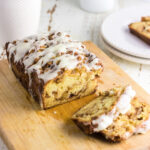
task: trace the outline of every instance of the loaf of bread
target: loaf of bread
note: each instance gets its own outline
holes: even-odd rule
[[[130,32],[132,33],[147,43],[150,44],[150,17],[142,17],[141,20],[141,22],[139,22],[131,23],[129,26]]]
[[[73,120],[87,133],[91,134],[96,132],[100,132],[107,128],[108,127],[114,122],[112,121],[120,115],[118,114],[124,114],[128,112],[131,107],[130,101],[133,99],[135,95],[135,92],[130,85],[125,87],[121,88],[115,88],[100,94],[102,95],[93,100],[83,107],[72,116]]]
[[[77,112],[74,114],[72,118],[75,122],[85,133],[89,134],[98,133],[102,134],[105,138],[110,140],[114,142],[118,142],[124,140],[128,138],[132,135],[135,134],[144,133],[150,129],[150,106],[144,103],[138,101],[135,97],[135,92],[132,88],[131,86],[126,86],[128,87],[122,88],[112,89],[112,90],[102,93],[102,95],[89,103],[83,107]]]
[[[76,99],[89,95],[95,92],[100,82],[100,75],[103,69],[101,61],[92,53],[87,50],[85,45],[77,41],[73,41],[69,35],[65,33],[57,32],[51,32],[29,37],[24,39],[6,43],[5,46],[6,51],[8,60],[14,74],[19,79],[22,84],[28,91],[40,104],[43,109],[44,109],[60,104]]]

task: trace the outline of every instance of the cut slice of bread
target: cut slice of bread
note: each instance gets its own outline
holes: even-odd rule
[[[124,114],[128,112],[130,110],[131,106],[130,101],[134,98],[135,94],[135,92],[132,88],[131,86],[125,86],[127,87],[119,88],[111,89],[111,90],[104,92],[101,93],[101,96],[100,96],[89,103],[83,107],[77,112],[72,117],[75,122],[87,133],[91,134],[95,132],[99,132],[105,129],[112,124],[114,119],[116,119],[119,115],[120,114]]]
[[[140,102],[135,98],[132,102],[132,106],[128,113],[123,115],[121,114],[117,117],[111,125],[106,129],[100,132],[105,136],[105,138],[115,142],[119,142],[120,141],[125,140],[131,136],[131,135],[135,134],[144,133],[150,129],[150,106],[144,103]]]
[[[130,32],[132,33],[147,43],[150,44],[150,17],[142,17],[141,20],[143,21],[139,22],[131,23],[129,26]]]
[[[126,86],[128,87],[111,89],[110,91],[102,92],[100,96],[89,103],[83,107],[77,112],[74,114],[72,118],[75,122],[84,132],[88,134],[97,133],[103,134],[105,138],[114,142],[119,142],[128,138],[132,135],[135,134],[144,133],[150,129],[150,107],[149,105],[142,102],[139,102],[137,98],[135,96],[135,92],[132,88],[131,86]]]

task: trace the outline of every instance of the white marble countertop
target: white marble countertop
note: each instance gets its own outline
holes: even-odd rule
[[[51,25],[53,30],[59,30],[69,32],[74,38],[75,39],[84,41],[86,40],[90,40],[94,42],[96,44],[108,55],[128,74],[137,82],[148,92],[150,93],[149,88],[150,90],[150,66],[133,63],[122,59],[113,55],[105,49],[104,48],[102,42],[100,38],[100,27],[103,20],[110,12],[97,14],[94,14],[86,12],[80,9],[78,2],[78,0],[43,0],[42,3],[41,20],[39,30],[40,32],[47,31],[48,26],[49,14],[47,14],[47,10],[52,8],[56,3],[57,5],[56,10],[53,15],[53,19]],[[137,5],[145,2],[147,0],[118,0],[118,2],[115,7],[113,11],[115,11],[122,8],[134,5]],[[7,150],[7,148],[1,139],[0,140],[0,150]]]

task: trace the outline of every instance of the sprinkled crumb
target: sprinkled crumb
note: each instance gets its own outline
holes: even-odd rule
[[[6,59],[7,58],[6,55],[6,51],[2,48],[0,48],[0,60]]]
[[[57,112],[55,111],[52,113],[57,114]]]

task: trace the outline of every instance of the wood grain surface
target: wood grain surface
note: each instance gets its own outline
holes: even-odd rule
[[[150,145],[149,140],[150,136],[150,132],[144,135],[139,135],[131,137],[130,139],[121,143],[116,143],[116,144],[105,141],[103,137],[99,136],[90,136],[86,135],[72,122],[71,118],[72,114],[89,101],[94,97],[94,95],[81,99],[68,103],[46,110],[40,110],[39,106],[29,95],[26,91],[20,84],[13,74],[8,66],[7,61],[1,61],[0,64],[0,129],[0,133],[4,141],[10,150],[108,150],[112,149],[117,150],[145,150],[150,149]],[[91,42],[85,42],[86,46],[90,51],[95,53],[102,61],[104,66],[104,71],[101,78],[101,89],[107,89],[118,85],[122,85],[131,84],[136,91],[138,96],[141,101],[144,101],[150,104],[150,96],[138,85],[107,56],[98,48]]]

